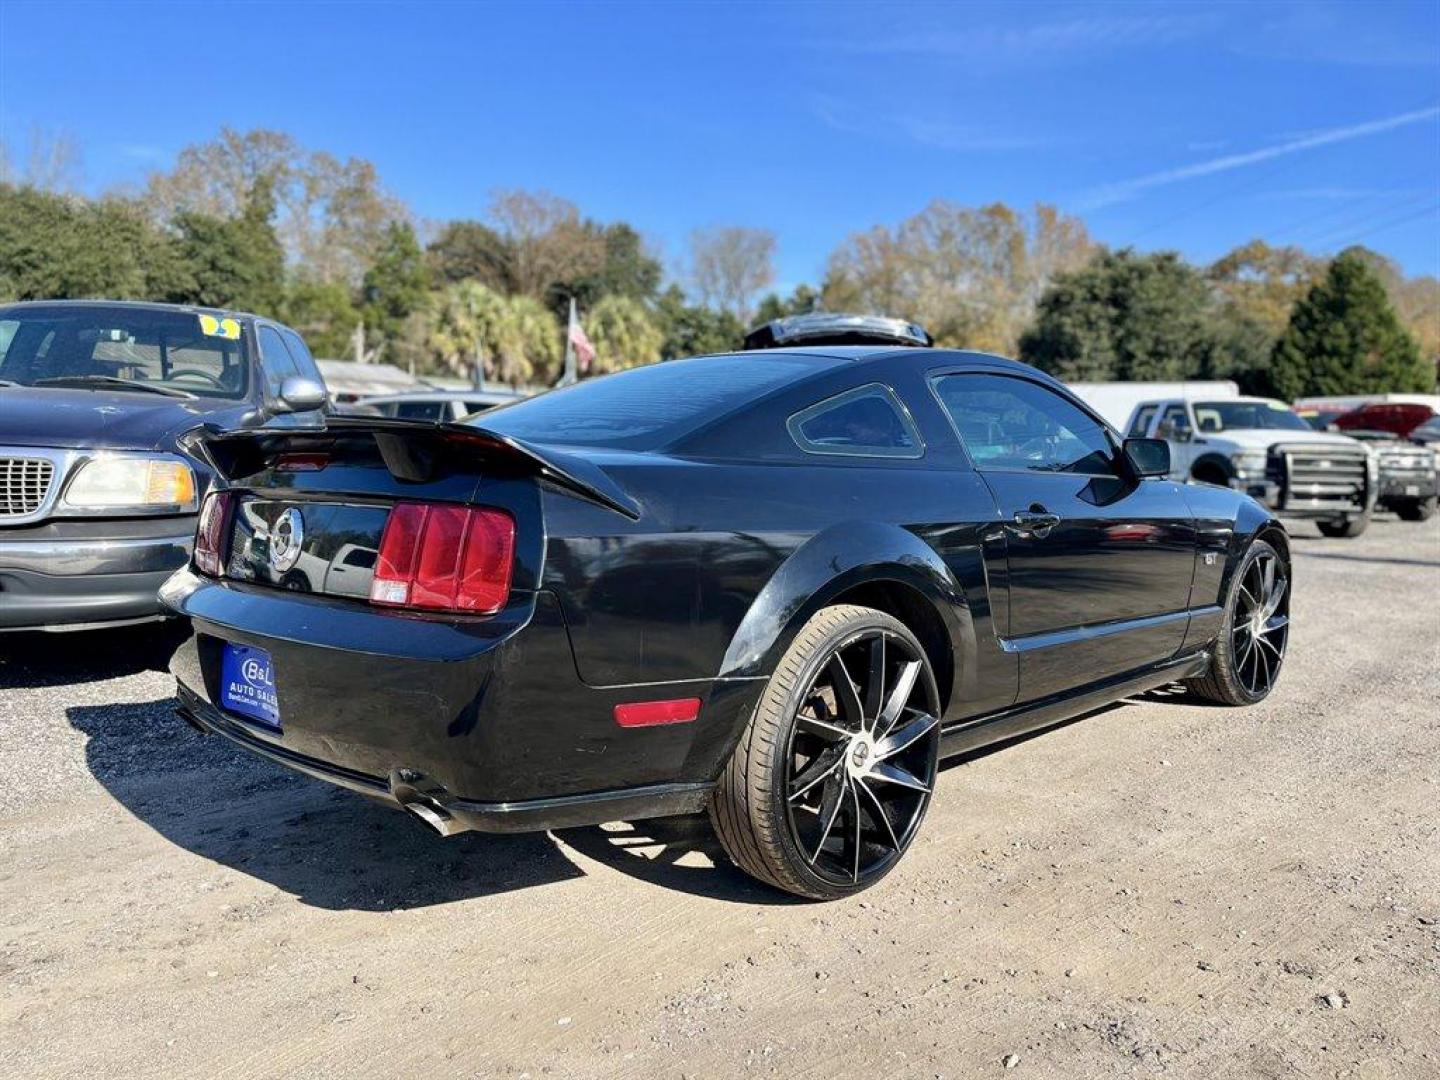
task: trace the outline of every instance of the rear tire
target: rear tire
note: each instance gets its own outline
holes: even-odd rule
[[[1366,514],[1334,520],[1323,520],[1317,521],[1317,526],[1322,535],[1332,538],[1355,538],[1364,533],[1370,523],[1370,514]]]
[[[1402,520],[1416,522],[1422,522],[1428,520],[1437,513],[1437,497],[1433,495],[1427,498],[1404,501],[1396,504],[1395,511]]]
[[[1252,541],[1230,583],[1222,626],[1214,646],[1209,669],[1204,676],[1186,681],[1186,686],[1198,696],[1217,703],[1234,706],[1253,705],[1268,696],[1280,674],[1288,642],[1290,597],[1290,568],[1276,549],[1265,540]]]
[[[894,868],[917,833],[933,789],[939,754],[939,696],[930,663],[916,637],[901,622],[880,611],[849,604],[823,608],[804,625],[778,664],[719,781],[708,808],[712,826],[727,854],[741,870],[779,889],[810,899],[833,899],[851,895],[876,883]]]

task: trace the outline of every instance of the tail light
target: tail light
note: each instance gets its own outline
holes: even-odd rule
[[[206,498],[200,514],[194,548],[193,560],[197,571],[210,576],[221,576],[225,563],[226,549],[233,498],[231,492],[212,492]]]
[[[503,607],[508,597],[513,566],[515,523],[507,513],[495,509],[403,503],[391,509],[382,537],[370,591],[370,602],[385,606],[490,614]]]

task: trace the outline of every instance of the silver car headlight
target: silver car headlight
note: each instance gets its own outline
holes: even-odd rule
[[[79,512],[124,511],[142,513],[192,513],[198,505],[196,478],[190,466],[181,459],[166,455],[101,455],[83,463],[68,483],[61,501],[61,509]]]

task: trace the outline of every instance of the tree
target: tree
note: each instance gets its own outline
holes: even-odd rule
[[[78,143],[67,132],[50,132],[38,126],[30,128],[24,161],[19,161],[6,140],[0,137],[0,183],[57,194],[74,194],[80,185],[82,155]]]
[[[181,211],[174,220],[180,252],[188,277],[167,297],[174,301],[216,307],[229,307],[271,315],[277,314],[283,300],[284,254],[271,223],[275,204],[269,180],[263,176],[258,179],[238,216],[222,218],[194,211]]]
[[[649,252],[641,235],[627,223],[618,222],[603,226],[587,220],[581,227],[599,240],[603,254],[599,265],[591,271],[551,283],[548,288],[552,310],[562,319],[567,316],[569,299],[574,298],[580,307],[587,310],[603,297],[617,295],[643,301],[650,301],[658,290],[663,273],[660,262]]]
[[[561,349],[559,329],[550,313],[534,297],[507,297],[473,280],[450,285],[434,300],[429,346],[447,370],[456,374],[471,375],[478,354],[484,363],[486,376],[518,387],[534,381],[552,382],[560,367]]]
[[[659,298],[657,304],[658,321],[663,331],[661,357],[666,360],[698,355],[733,351],[740,348],[746,327],[735,315],[700,305],[690,305],[679,285],[671,285]]]
[[[1174,380],[1209,377],[1220,344],[1205,280],[1174,252],[1139,255],[1128,249],[1118,252],[1104,252],[1083,269],[1059,276],[1040,300],[1035,325],[1020,337],[1020,358],[1066,380]]]
[[[362,158],[340,160],[327,153],[307,151],[286,133],[263,128],[242,132],[224,126],[215,140],[188,146],[181,151],[172,170],[153,174],[148,181],[145,199],[158,223],[168,223],[180,213],[202,214],[214,218],[234,218],[243,214],[258,180],[269,179],[277,209],[276,231],[286,249],[287,259],[301,277],[357,285],[384,240],[386,227],[393,220],[408,220],[408,210],[381,186],[374,165]]]
[[[758,325],[789,316],[813,313],[821,308],[821,298],[819,293],[809,285],[801,284],[794,289],[789,297],[782,298],[776,293],[767,294],[761,301],[756,310],[753,322]]]
[[[1433,390],[1435,383],[1434,363],[1422,358],[1416,340],[1404,329],[1388,299],[1383,282],[1370,264],[1366,253],[1352,248],[1339,254],[1323,278],[1293,309],[1288,326],[1275,347],[1271,374],[1277,391],[1286,398],[1314,396]]]
[[[1214,377],[1235,379],[1244,392],[1272,396],[1275,392],[1268,370],[1273,347],[1287,324],[1292,307],[1324,271],[1325,261],[1296,247],[1273,247],[1259,238],[1237,247],[1216,261],[1204,272],[1214,289],[1217,348],[1209,370]]]
[[[18,188],[0,184],[0,279],[7,299],[93,298],[154,299],[184,290],[190,279],[174,240],[154,227],[141,207],[127,200],[111,198],[93,202],[56,195],[30,187]]]
[[[383,338],[397,340],[410,317],[425,308],[430,282],[429,271],[413,229],[408,222],[394,221],[387,226],[384,239],[373,263],[364,275],[363,294],[365,298],[364,315],[366,326],[378,332]]]
[[[330,358],[347,358],[351,348],[351,338],[362,317],[349,289],[340,282],[301,280],[292,284],[286,291],[281,311],[283,321],[301,333],[315,356]]]
[[[599,271],[605,260],[605,241],[598,232],[582,223],[575,205],[548,192],[530,192],[518,189],[500,189],[492,193],[489,214],[510,253],[510,283],[516,292],[545,300],[552,282],[573,280]]]
[[[427,246],[427,256],[436,280],[446,283],[473,280],[499,292],[509,292],[513,287],[511,276],[512,253],[506,241],[497,231],[482,223],[468,220],[456,220],[446,224],[436,238]]]
[[[1001,203],[971,209],[938,199],[893,230],[883,225],[852,236],[830,256],[823,293],[826,309],[907,317],[924,324],[939,344],[1013,353],[1041,295],[1056,275],[1080,268],[1095,249],[1081,221],[1038,203],[1028,217]]]
[[[1277,338],[1286,326],[1292,306],[1302,297],[1325,270],[1325,261],[1293,246],[1273,247],[1261,239],[1255,239],[1234,249],[1214,262],[1205,272],[1205,276],[1214,283],[1220,295],[1238,312],[1248,317]]]
[[[735,226],[696,230],[691,234],[689,277],[693,288],[701,303],[732,314],[743,322],[748,321],[754,296],[774,280],[773,260],[776,243],[774,234],[767,230]]]
[[[594,370],[596,374],[640,366],[659,361],[664,340],[664,332],[639,301],[622,295],[611,295],[600,300],[586,315],[587,333],[596,351]]]

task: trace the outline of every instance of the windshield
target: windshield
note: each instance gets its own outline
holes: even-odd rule
[[[1268,429],[1310,431],[1310,426],[1287,406],[1277,401],[1221,401],[1195,403],[1193,407],[1199,432],[1219,432],[1229,429]]]
[[[0,308],[0,384],[150,391],[171,395],[239,399],[247,392],[249,366],[247,347],[238,321],[222,316],[114,305],[45,306]]]
[[[659,363],[598,378],[481,414],[463,421],[525,440],[598,447],[652,449],[663,446],[693,428],[823,365],[827,361],[813,357],[767,354],[703,357]]]

